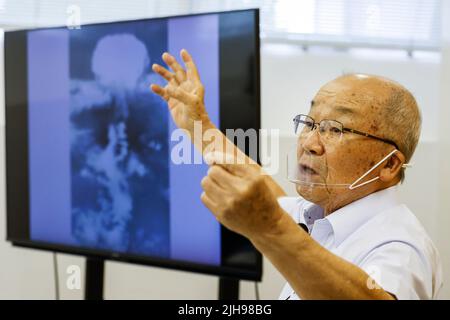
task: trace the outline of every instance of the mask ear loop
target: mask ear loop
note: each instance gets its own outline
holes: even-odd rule
[[[379,176],[372,179],[363,183],[359,184],[358,183],[366,177],[372,172],[380,165],[388,159],[398,151],[399,150],[395,149],[379,162],[376,164],[368,171],[349,186],[350,191],[366,185],[375,181],[379,179]],[[412,164],[406,164],[402,165],[402,168],[408,168],[412,167]]]

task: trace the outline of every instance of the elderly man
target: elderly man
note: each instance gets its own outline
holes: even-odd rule
[[[232,164],[214,159],[206,177],[202,181],[203,192],[201,200],[224,226],[247,237],[262,254],[270,260],[288,282],[280,295],[280,299],[435,299],[442,284],[440,263],[437,251],[416,217],[396,197],[396,186],[403,181],[405,167],[413,154],[419,139],[421,123],[420,114],[414,97],[402,86],[385,78],[363,75],[346,75],[328,83],[315,96],[308,115],[298,115],[294,120],[298,137],[294,168],[297,172],[294,178],[300,198],[287,198],[282,190],[269,176],[261,174],[260,167],[249,161],[248,165]],[[162,56],[171,71],[159,65],[153,65],[153,70],[169,81],[165,87],[152,84],[151,89],[166,100],[175,123],[193,136],[194,121],[201,121],[203,130],[215,130],[225,144],[231,144],[209,120],[204,104],[204,88],[193,60],[185,49],[180,52],[186,70],[168,52]],[[206,152],[200,141],[193,141],[196,146]],[[233,157],[241,152],[233,149]]]

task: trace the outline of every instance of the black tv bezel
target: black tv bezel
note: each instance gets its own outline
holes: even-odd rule
[[[10,199],[18,196],[11,195],[10,183],[16,178],[7,173],[8,163],[16,161],[25,161],[28,169],[28,156],[22,159],[15,154],[8,152],[8,145],[14,141],[7,141],[11,138],[8,132],[12,128],[8,121],[11,111],[8,107],[8,94],[6,78],[7,71],[6,54],[4,55],[5,69],[4,73],[5,83],[5,132],[6,202],[7,235],[6,240],[11,242],[13,246],[84,256],[90,258],[100,258],[106,260],[136,264],[204,274],[244,280],[261,281],[262,277],[262,256],[251,243],[247,240],[254,250],[256,257],[256,269],[247,269],[220,265],[220,266],[209,265],[192,262],[130,254],[104,250],[99,250],[40,241],[18,239],[10,236],[8,231],[10,225],[8,212],[12,211]],[[85,24],[81,26],[92,26],[108,24],[134,22],[174,18],[218,14],[245,12],[253,12],[255,21],[254,26],[255,37],[254,48],[255,56],[254,87],[254,102],[256,109],[254,113],[253,128],[258,130],[261,126],[260,113],[261,109],[260,94],[260,43],[259,8],[251,8],[249,9],[221,11],[158,17]],[[28,29],[19,29],[5,32],[5,38],[7,33],[25,33],[31,31],[57,29],[64,28],[64,26],[54,26]],[[18,208],[24,208],[29,216],[29,199],[22,199],[23,203],[18,203]],[[220,128],[224,133],[226,129],[232,129],[220,114]],[[221,233],[231,233],[241,238],[221,225]],[[28,189],[28,171],[20,179],[25,179]],[[21,133],[28,136],[28,128]],[[231,117],[227,117],[229,122]]]

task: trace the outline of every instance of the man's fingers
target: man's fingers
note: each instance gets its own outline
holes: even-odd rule
[[[176,78],[174,74],[162,66],[157,64],[153,64],[152,66],[152,70],[160,75],[166,80],[171,83],[176,84],[178,84],[179,83]]]
[[[164,61],[173,71],[178,82],[180,83],[186,80],[186,73],[185,71],[173,56],[166,52],[162,55],[162,57]]]
[[[171,97],[178,100],[187,105],[196,105],[198,102],[198,97],[185,91],[179,87],[176,87],[168,86],[166,90],[167,94]]]
[[[238,186],[240,182],[240,179],[229,172],[223,168],[217,165],[212,165],[209,169],[207,173],[208,177],[209,177],[217,184],[223,189],[236,189],[236,186]]]
[[[215,202],[219,203],[221,199],[225,196],[226,191],[214,181],[214,180],[210,178],[212,177],[206,176],[202,179],[201,184],[201,186],[204,191],[208,196],[209,198]]]
[[[209,166],[227,163],[234,163],[235,159],[234,156],[229,154],[217,151],[212,151],[214,152],[207,153],[204,157],[205,161]]]
[[[198,71],[196,66],[192,58],[186,49],[182,49],[180,54],[184,63],[186,67],[187,73],[187,78],[191,80],[193,80],[200,83],[200,79]]]
[[[160,96],[166,101],[168,101],[170,97],[168,94],[166,89],[156,84],[152,84],[150,87],[152,91]]]
[[[241,177],[248,176],[249,166],[255,164],[251,163],[248,157],[237,157],[233,155],[228,154],[217,151],[215,151],[205,155],[204,158],[205,162],[210,166],[215,165],[222,167],[225,170],[229,172],[234,175]]]
[[[216,215],[218,211],[216,210],[218,209],[216,204],[215,204],[213,200],[210,199],[208,195],[204,192],[203,192],[200,197],[203,204],[215,215]]]
[[[168,85],[165,89],[160,86],[156,84],[153,84],[150,86],[152,91],[160,96],[165,100],[167,101],[171,98],[175,99],[185,104],[192,105],[198,104],[197,103],[198,98],[194,95],[187,92],[178,87],[174,87],[170,85]]]

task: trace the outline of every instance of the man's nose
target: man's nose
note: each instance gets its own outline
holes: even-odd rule
[[[324,149],[318,130],[313,130],[313,131],[309,133],[306,137],[300,140],[299,142],[302,146],[303,149],[310,154],[317,155],[321,156],[324,152]]]

